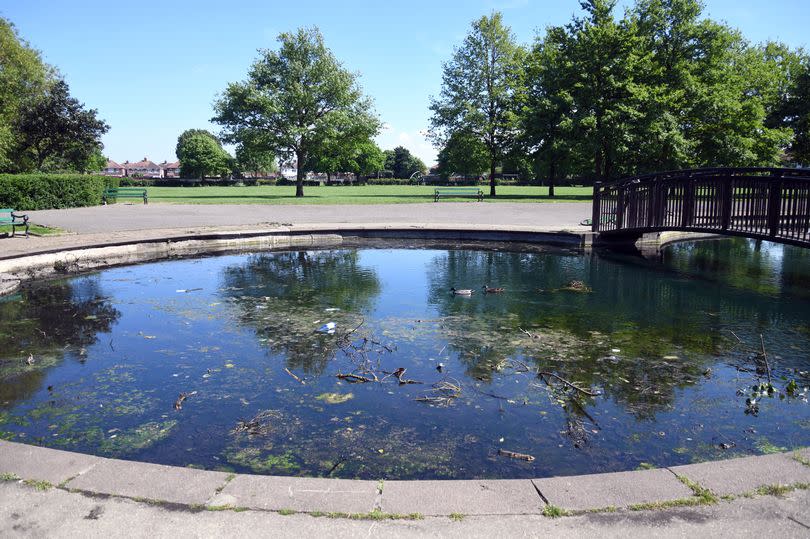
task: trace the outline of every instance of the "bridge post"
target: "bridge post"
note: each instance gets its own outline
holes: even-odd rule
[[[592,232],[598,232],[601,215],[600,201],[601,195],[600,190],[602,182],[595,180],[593,190],[592,219]]]
[[[623,227],[625,204],[626,203],[625,196],[625,187],[622,185],[616,189],[617,197],[616,209],[615,222],[615,230],[621,230]]]
[[[731,177],[727,176],[722,178],[721,183],[721,227],[723,231],[728,230],[730,226],[734,197],[734,192],[732,184]]]
[[[779,231],[779,225],[781,210],[782,188],[782,183],[781,174],[772,180],[769,187],[768,214],[768,233],[770,237],[776,237]]]

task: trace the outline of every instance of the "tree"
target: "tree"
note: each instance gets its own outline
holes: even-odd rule
[[[208,131],[192,129],[185,132],[179,136],[176,151],[180,164],[180,176],[188,178],[198,178],[203,179],[207,176],[218,176],[228,173],[231,169],[231,157],[221,146],[218,140]]]
[[[425,172],[427,168],[422,160],[413,155],[406,147],[399,146],[391,150],[384,151],[385,161],[385,169],[392,171],[395,178],[408,178],[416,172]]]
[[[550,198],[555,196],[555,184],[557,180],[571,173],[580,172],[576,167],[581,161],[574,135],[574,117],[576,109],[573,97],[573,68],[566,52],[571,47],[570,38],[563,27],[550,27],[543,38],[537,40],[526,61],[526,91],[521,119],[523,131],[522,145],[528,153],[534,157],[536,174],[548,181]]]
[[[242,141],[236,148],[236,160],[239,171],[243,174],[247,173],[251,173],[256,176],[266,174],[277,170],[275,155],[260,145],[253,145],[248,141]]]
[[[489,165],[489,156],[486,147],[479,138],[470,133],[462,131],[456,131],[450,136],[442,149],[438,152],[438,167],[440,176],[447,177],[455,173],[477,176],[483,173]]]
[[[769,113],[766,123],[769,127],[786,127],[792,130],[792,139],[786,149],[787,153],[786,160],[793,163],[810,166],[810,57],[803,51],[792,52],[781,46],[769,43],[766,47],[766,54],[771,57],[771,61],[780,65],[783,78],[778,81],[786,86],[777,89],[777,103]]]
[[[0,170],[18,170],[20,157],[18,150],[19,134],[14,131],[22,105],[34,98],[42,95],[47,84],[53,74],[53,69],[42,61],[40,53],[29,46],[25,41],[21,39],[12,23],[0,16]]]
[[[516,42],[511,30],[503,25],[502,15],[496,11],[489,17],[485,16],[474,22],[461,47],[455,50],[452,60],[444,65],[442,90],[439,98],[432,100],[431,134],[439,146],[444,146],[454,132],[463,131],[476,137],[487,149],[490,172],[490,196],[496,196],[495,170],[498,163],[511,149],[518,135],[518,100],[522,85],[522,66],[524,51]]]
[[[281,45],[278,51],[264,50],[249,72],[247,81],[229,84],[222,96],[215,104],[215,122],[223,126],[224,140],[237,144],[247,139],[262,143],[263,149],[273,152],[286,161],[295,160],[297,168],[296,196],[303,196],[303,180],[307,163],[321,155],[330,141],[339,140],[345,143],[349,140],[367,139],[378,132],[380,124],[372,109],[371,101],[364,97],[356,81],[357,76],[344,68],[325,45],[320,31],[314,27],[300,29],[293,33],[282,33],[278,39]]]
[[[61,157],[79,168],[96,150],[102,149],[101,136],[109,130],[109,125],[96,117],[97,113],[95,109],[85,110],[84,105],[70,95],[67,83],[62,80],[57,80],[46,88],[44,95],[22,106],[15,127],[19,135],[19,152],[31,152],[36,169],[41,169],[46,159],[53,157]]]

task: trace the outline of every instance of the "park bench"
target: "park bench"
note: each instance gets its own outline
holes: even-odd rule
[[[12,238],[16,233],[16,227],[25,227],[26,238],[29,236],[29,222],[28,224],[29,216],[22,214],[18,214],[12,209],[0,209],[0,226],[11,225],[12,229]]]
[[[434,199],[435,203],[439,201],[440,197],[463,197],[468,196],[475,197],[482,202],[484,194],[482,190],[476,187],[443,187],[435,189]]]
[[[107,205],[108,199],[129,198],[142,198],[145,205],[148,204],[147,190],[144,188],[106,188],[102,195],[102,204]]]

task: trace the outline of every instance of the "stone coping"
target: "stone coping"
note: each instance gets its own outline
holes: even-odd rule
[[[810,489],[810,448],[790,452],[647,470],[537,479],[417,481],[376,481],[235,474],[105,458],[0,440],[0,475],[4,481],[20,480],[39,487],[54,487],[88,495],[120,497],[194,510],[211,509],[257,510],[353,516],[374,513],[403,518],[420,516],[553,515],[647,509],[674,506],[714,503],[719,499],[779,492],[778,487]]]

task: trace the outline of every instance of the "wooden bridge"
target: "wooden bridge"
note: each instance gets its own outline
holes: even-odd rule
[[[592,230],[599,233],[600,240],[608,241],[632,238],[648,232],[665,231],[705,232],[740,236],[810,247],[810,169],[756,168],[715,168],[664,172],[628,178],[610,183],[597,182],[594,187]]]

